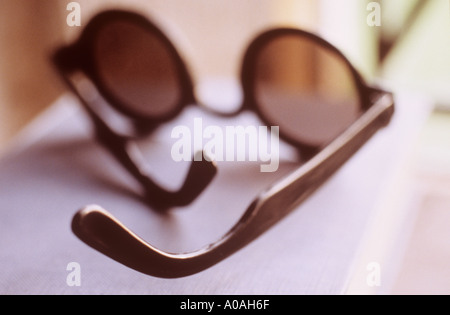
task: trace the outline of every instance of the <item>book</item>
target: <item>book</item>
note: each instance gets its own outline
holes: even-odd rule
[[[90,123],[77,101],[66,94],[53,104],[16,139],[16,146],[9,149],[0,160],[0,282],[0,294],[163,294],[212,295],[223,294],[242,295],[341,294],[368,293],[366,278],[377,269],[367,271],[365,267],[375,262],[381,266],[382,283],[386,283],[384,271],[388,262],[366,252],[384,253],[390,249],[391,237],[402,223],[403,209],[398,205],[407,187],[405,177],[417,136],[428,114],[428,101],[407,93],[398,93],[396,97],[396,113],[390,125],[380,131],[328,181],[321,188],[289,215],[254,241],[230,257],[203,272],[181,279],[163,279],[146,276],[124,266],[87,246],[72,233],[70,226],[75,211],[88,204],[98,204],[113,214],[129,228],[154,246],[172,252],[192,251],[216,241],[234,224],[259,191],[275,179],[253,177],[249,165],[224,164],[214,181],[192,205],[162,214],[151,210],[139,196],[139,186],[93,138]],[[187,164],[170,164],[163,152],[170,152],[170,144],[156,137],[170,131],[170,125],[160,130],[151,141],[158,149],[152,162],[155,179],[175,184],[183,179]],[[281,176],[292,170],[293,160],[280,162]],[[80,282],[69,282],[73,266],[79,266]],[[185,123],[190,116],[186,114],[173,124]],[[383,223],[386,216],[392,224]],[[379,285],[375,277],[371,285]]]

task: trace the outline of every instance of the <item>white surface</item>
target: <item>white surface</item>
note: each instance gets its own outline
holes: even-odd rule
[[[48,132],[27,144],[26,148],[14,151],[0,161],[0,294],[340,294],[345,292],[349,281],[354,272],[355,260],[362,244],[365,230],[390,186],[389,182],[404,153],[425,118],[422,104],[413,105],[418,100],[402,96],[398,101],[399,110],[391,125],[380,132],[329,181],[295,211],[251,244],[224,261],[201,273],[181,279],[169,280],[148,277],[126,267],[93,250],[75,237],[70,230],[72,215],[82,206],[95,203],[104,207],[131,229],[157,247],[176,252],[195,249],[214,241],[233,225],[260,190],[295,167],[291,162],[284,162],[276,174],[259,174],[259,165],[229,163],[219,164],[220,174],[195,203],[186,209],[176,209],[165,215],[155,213],[138,199],[139,186],[91,137],[89,124],[83,112],[75,110],[68,118],[59,111],[72,110],[76,104],[69,98],[63,98],[53,106],[57,115],[50,114],[36,125],[45,126]],[[154,142],[156,150],[152,160],[156,177],[174,179],[166,182],[180,182],[188,165],[172,165],[170,161],[170,140],[165,139],[163,130]],[[81,266],[81,287],[68,287],[66,265],[77,261]],[[205,115],[194,110],[183,115],[177,123],[184,123],[197,114]]]
[[[415,183],[414,172],[418,158],[417,146],[420,134],[433,106],[429,98],[416,95],[407,97],[403,94],[398,98],[399,102],[396,112],[397,117],[402,117],[403,129],[397,129],[397,136],[385,140],[384,145],[394,151],[395,158],[389,160],[389,172],[384,190],[379,196],[375,210],[372,214],[365,232],[355,264],[354,272],[346,292],[348,294],[390,294],[399,270],[400,258],[404,251],[409,236],[408,232],[417,216],[417,198],[414,194],[414,187]],[[376,263],[379,267],[380,284],[376,286],[367,286],[367,280],[371,263]],[[397,144],[397,137],[405,139]],[[398,133],[403,133],[402,137]]]

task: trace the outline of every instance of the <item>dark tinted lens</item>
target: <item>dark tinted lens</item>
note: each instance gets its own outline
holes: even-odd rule
[[[147,117],[158,117],[168,115],[175,110],[180,101],[181,95],[180,84],[174,57],[168,46],[158,35],[135,24],[125,21],[116,21],[103,26],[98,35],[94,52],[98,73],[106,89],[130,112]]]
[[[285,136],[296,142],[312,146],[323,146],[332,140],[357,119],[361,110],[360,97],[351,69],[337,53],[317,43],[311,38],[296,34],[287,34],[278,36],[266,43],[257,55],[255,79],[255,98],[261,112],[268,119],[271,124],[280,126],[280,134]]]

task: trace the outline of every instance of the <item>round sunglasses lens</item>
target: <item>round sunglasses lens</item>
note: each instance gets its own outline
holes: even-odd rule
[[[279,126],[281,135],[296,143],[316,147],[322,147],[334,139],[359,117],[361,110],[361,100],[354,76],[349,66],[342,57],[332,50],[308,37],[297,34],[282,34],[265,43],[259,51],[256,58],[254,84],[255,99],[261,113],[269,123]]]
[[[169,115],[176,109],[180,101],[181,93],[179,78],[177,74],[177,68],[173,56],[168,44],[163,41],[159,35],[133,23],[125,21],[115,21],[103,26],[99,33],[94,50],[95,60],[98,75],[104,88],[113,99],[116,104],[127,112],[138,116],[156,118]]]

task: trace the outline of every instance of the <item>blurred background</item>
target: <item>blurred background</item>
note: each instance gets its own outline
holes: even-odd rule
[[[419,210],[413,214],[418,218],[411,228],[399,274],[390,293],[450,293],[450,169],[450,1],[446,0],[269,0],[169,0],[95,1],[79,0],[81,11],[81,27],[67,25],[66,18],[69,13],[66,8],[71,1],[61,0],[32,1],[26,0],[0,0],[0,152],[5,152],[23,128],[48,107],[66,91],[48,61],[49,54],[57,47],[74,39],[92,15],[105,8],[119,7],[138,10],[157,22],[174,39],[179,50],[184,53],[197,82],[201,83],[209,77],[235,77],[238,73],[243,50],[256,34],[270,27],[281,25],[296,26],[322,35],[342,50],[369,81],[383,83],[395,91],[413,91],[429,98],[434,106],[417,142],[417,163],[412,171],[420,201]],[[378,25],[369,25],[368,16],[373,13],[374,3],[379,4],[381,21]]]

